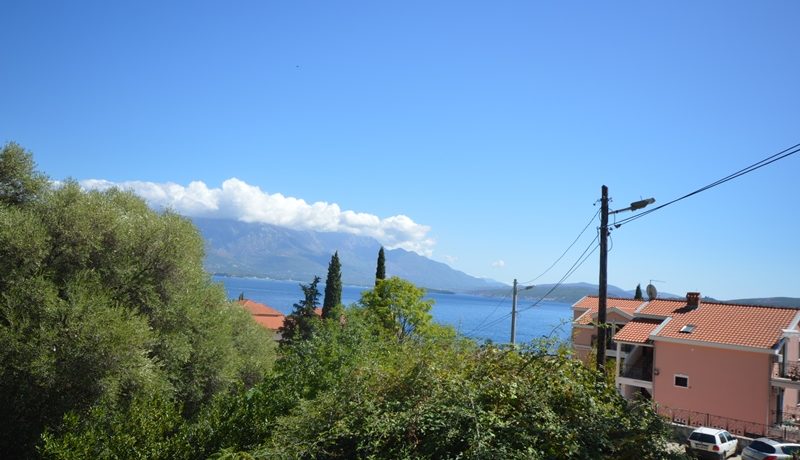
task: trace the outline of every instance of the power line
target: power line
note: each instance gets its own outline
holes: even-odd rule
[[[494,315],[499,308],[508,298],[511,293],[511,290],[505,294],[495,306],[491,312],[486,316],[484,318],[480,323],[469,331],[465,335],[469,336],[470,335],[478,330],[480,330],[487,320],[493,315]]]
[[[583,253],[579,259],[563,277],[545,294],[533,304],[521,310],[517,313],[521,313],[535,307],[560,286],[585,263],[588,259],[597,249],[600,245],[593,245],[594,242],[597,241],[598,237],[596,237]],[[591,251],[587,252],[591,247]]]
[[[666,203],[622,220],[614,224],[614,227],[618,228],[637,219],[682,200],[697,194],[754,171],[777,161],[788,157],[796,153],[800,152],[800,143],[783,150],[760,161],[744,168],[703,187]]]
[[[531,280],[521,283],[523,285],[532,283],[540,278],[551,270],[569,251],[577,242],[590,226],[599,213],[599,209],[590,219],[586,225],[572,242],[552,264],[543,272]],[[496,312],[505,300],[506,300],[512,291],[508,291],[488,315],[483,318],[480,323],[464,335],[470,335],[474,332],[484,329],[484,325]],[[501,319],[510,318],[511,314],[508,314]]]
[[[517,315],[536,307],[553,292],[561,286],[565,280],[569,278],[594,252],[597,249],[598,245],[594,245],[590,252],[586,253],[590,249],[597,238],[596,238],[584,252],[566,274],[543,295],[535,302],[531,305],[518,311]],[[485,328],[493,326],[510,318],[510,314],[507,314],[502,317],[487,324]]]
[[[596,242],[599,238],[598,234],[590,243],[583,252],[558,282],[554,285],[540,298],[536,302],[530,306],[519,310],[518,314],[531,309],[538,305],[540,303],[556,289],[562,285],[564,281],[576,271],[588,258],[597,248]],[[476,332],[488,328],[505,321],[512,315],[508,313],[497,319],[485,324],[482,328],[475,328],[472,332]]]
[[[597,209],[599,210],[594,214],[586,225],[583,229],[573,241],[564,251],[546,270],[536,277],[531,280],[521,283],[520,284],[526,285],[534,282],[550,271],[567,253],[581,237],[589,227],[597,216],[601,210]]]

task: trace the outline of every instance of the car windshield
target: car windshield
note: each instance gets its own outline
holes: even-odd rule
[[[693,432],[689,439],[696,441],[705,443],[716,444],[716,439],[714,435],[703,433]]]
[[[774,447],[768,444],[761,441],[755,440],[748,446],[752,449],[764,453],[774,453],[776,452]]]

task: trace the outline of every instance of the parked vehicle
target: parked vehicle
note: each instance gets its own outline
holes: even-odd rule
[[[738,440],[727,431],[713,428],[702,427],[693,431],[687,440],[686,447],[687,454],[700,458],[709,459],[725,459],[731,456],[735,455],[738,444]]]
[[[742,452],[742,460],[788,460],[800,458],[800,444],[792,443],[784,443],[767,438],[758,438],[752,442],[749,446],[745,447]]]

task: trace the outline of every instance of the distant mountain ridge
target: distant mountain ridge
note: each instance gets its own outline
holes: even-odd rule
[[[338,251],[342,266],[342,279],[345,284],[369,286],[374,283],[377,254],[381,244],[373,238],[345,233],[296,230],[269,224],[243,222],[223,219],[192,218],[206,242],[206,254],[205,267],[208,272],[238,276],[252,276],[309,281],[315,276],[319,276],[324,280],[330,258],[334,251]],[[496,281],[472,277],[445,264],[402,249],[386,249],[386,276],[399,276],[425,288],[463,292],[473,290],[498,288],[506,285]]]
[[[584,282],[566,283],[559,286],[550,292],[556,284],[542,284],[528,290],[522,290],[522,287],[518,292],[518,298],[525,300],[537,300],[544,296],[546,300],[567,303],[573,303],[585,296],[590,295],[598,295],[598,285]],[[608,297],[633,298],[634,291],[627,291],[613,285],[608,285]],[[472,292],[472,294],[497,297],[506,295],[510,296],[511,288],[501,289],[479,290]],[[660,293],[659,298],[673,298],[679,297],[668,293]]]
[[[597,296],[599,288],[596,284],[582,282],[563,284],[548,294],[555,284],[547,284],[537,285],[529,290],[518,290],[518,296],[521,301],[537,300],[546,294],[545,300],[555,301],[573,304],[585,296],[590,295]],[[703,297],[703,301],[748,305],[800,308],[800,298],[782,297],[739,299],[721,301],[713,298]],[[474,290],[472,294],[496,297],[510,296],[511,287],[503,289]],[[608,285],[608,297],[633,298],[635,290],[624,290],[616,286]],[[681,299],[685,296],[662,292],[658,292],[658,299]]]

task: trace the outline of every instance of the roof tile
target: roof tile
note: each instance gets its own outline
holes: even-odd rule
[[[635,343],[646,343],[648,340],[650,335],[664,320],[641,318],[635,318],[627,323],[621,330],[614,335],[613,339],[616,341]]]
[[[285,315],[279,311],[266,305],[247,299],[245,300],[239,300],[237,303],[247,310],[255,321],[267,329],[276,330],[280,329],[283,325],[285,319]]]

